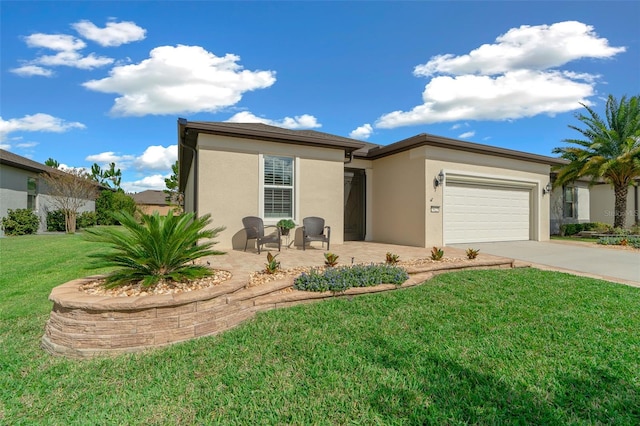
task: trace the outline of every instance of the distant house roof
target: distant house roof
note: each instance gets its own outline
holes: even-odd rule
[[[142,205],[169,205],[166,199],[167,195],[164,191],[156,190],[147,190],[137,193],[131,194],[131,196],[137,204]]]
[[[64,170],[60,170],[34,161],[5,150],[0,149],[0,164],[4,164],[13,167],[38,173],[54,173],[52,174],[60,173],[58,174],[65,173]],[[101,185],[97,182],[94,184],[101,189],[112,190],[110,187]]]
[[[4,164],[18,168],[35,172],[43,173],[44,172],[51,172],[58,169],[53,168],[26,158],[5,150],[0,149],[0,164]]]

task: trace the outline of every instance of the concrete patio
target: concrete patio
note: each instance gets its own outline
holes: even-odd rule
[[[287,248],[283,247],[279,253],[277,247],[263,248],[259,255],[256,248],[248,248],[246,252],[239,250],[230,250],[224,255],[207,258],[213,268],[228,270],[232,272],[235,278],[247,278],[250,273],[263,270],[266,262],[267,252],[277,255],[283,269],[312,266],[324,266],[324,253],[330,252],[339,256],[338,266],[346,266],[352,264],[364,264],[384,262],[388,252],[398,255],[400,261],[406,261],[418,259],[430,259],[432,249],[371,242],[352,241],[339,245],[331,245],[329,250],[323,249],[320,243],[312,243],[311,247],[307,246],[306,250],[296,247]],[[466,259],[465,249],[460,248],[444,247],[444,254],[445,262],[454,259]],[[480,253],[477,260],[504,260],[508,258],[488,255]]]

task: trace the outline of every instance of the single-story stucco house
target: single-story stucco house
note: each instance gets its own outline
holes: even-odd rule
[[[598,222],[613,225],[615,217],[615,195],[611,185],[603,182],[592,183],[587,179],[578,181],[553,189],[550,200],[550,214],[551,224],[550,229],[552,234],[558,233],[561,224],[576,223]],[[639,222],[640,179],[636,179],[635,185],[629,187],[627,197],[627,207],[624,213],[626,217],[625,222],[628,227]],[[551,179],[553,183],[556,174],[552,172]]]
[[[176,209],[167,200],[167,194],[161,190],[146,190],[141,192],[130,194],[130,195],[134,200],[138,208],[142,213],[151,214],[157,212],[161,215],[167,215],[171,209]]]
[[[0,218],[7,216],[8,210],[25,209],[31,209],[38,215],[40,222],[39,231],[46,231],[47,212],[55,210],[45,182],[40,174],[55,171],[55,169],[5,150],[0,150]],[[79,214],[86,211],[95,212],[95,200],[86,200],[84,205],[79,210]]]
[[[194,122],[178,119],[180,188],[185,193],[185,211],[211,215],[215,226],[227,226],[218,238],[220,248],[243,248],[246,239],[241,219],[246,216],[260,216],[268,226],[283,218],[292,218],[298,226],[306,216],[321,216],[331,228],[331,242],[337,244],[350,240],[363,240],[422,247],[441,246],[456,243],[520,240],[548,241],[550,233],[550,174],[552,165],[561,164],[560,159],[425,134],[421,134],[386,146],[382,146],[311,130],[292,130],[256,123]]]

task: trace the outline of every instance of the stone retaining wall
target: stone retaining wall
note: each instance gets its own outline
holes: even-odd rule
[[[256,312],[318,301],[329,298],[388,291],[417,285],[437,274],[453,270],[466,269],[511,268],[514,264],[509,260],[477,261],[456,264],[433,264],[420,268],[407,268],[411,277],[401,286],[386,284],[373,287],[352,288],[341,294],[298,291],[292,289],[293,278],[247,288],[247,280],[236,277],[220,285],[205,289],[181,294],[123,297],[97,296],[87,294],[78,290],[80,285],[97,277],[75,280],[54,288],[49,298],[54,304],[42,341],[43,348],[52,354],[75,358],[89,358],[94,356],[134,352],[179,342],[199,337],[213,335],[229,329],[254,316]]]

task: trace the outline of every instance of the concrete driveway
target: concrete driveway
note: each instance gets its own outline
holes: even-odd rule
[[[534,266],[542,265],[553,269],[576,272],[580,274],[633,285],[640,286],[640,252],[636,251],[611,248],[601,246],[576,244],[571,242],[555,241],[545,242],[527,241],[476,243],[464,244],[454,244],[450,247],[465,249],[470,247],[480,249],[480,253],[506,257],[530,263]]]

